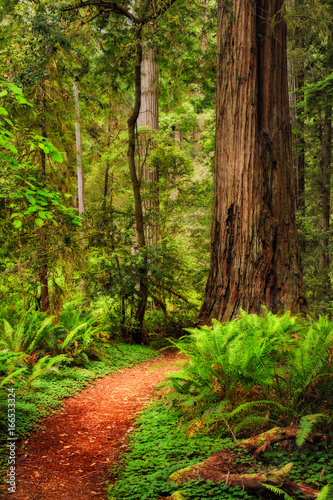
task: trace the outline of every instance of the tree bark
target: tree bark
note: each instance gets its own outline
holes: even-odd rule
[[[46,231],[44,225],[38,229],[40,244],[40,265],[39,274],[41,289],[40,306],[42,311],[48,313],[51,311],[50,302],[48,280],[48,261],[47,248]],[[45,114],[46,102],[44,85],[42,83],[41,90],[41,104],[42,122],[40,130],[41,137],[46,137],[45,120]],[[40,148],[40,163],[42,182],[45,187],[46,181],[46,156],[44,150]]]
[[[142,263],[139,270],[139,301],[135,316],[136,325],[132,333],[132,338],[135,343],[141,343],[143,339],[142,334],[143,323],[147,302],[148,295],[147,276],[147,256],[145,250],[146,246],[143,216],[143,209],[141,195],[141,182],[137,174],[135,159],[135,132],[137,120],[139,114],[141,101],[141,72],[142,56],[141,33],[141,28],[138,28],[136,35],[137,39],[136,46],[135,77],[135,97],[133,110],[131,115],[128,120],[128,131],[129,137],[127,154],[131,180],[134,197],[134,207],[138,247],[142,254]]]
[[[146,162],[149,149],[152,143],[149,130],[158,130],[158,64],[156,61],[156,51],[152,48],[148,48],[144,42],[143,47],[143,55],[141,73],[141,99],[140,112],[137,121],[137,126],[143,126],[147,129],[140,132],[139,136],[140,148],[140,158],[142,163],[140,175],[143,181],[144,199],[143,203],[144,215],[147,216],[147,222],[145,228],[146,244],[157,244],[159,226],[158,222],[159,204],[159,195],[158,188],[159,174],[157,166]]]
[[[283,0],[250,0],[246,2],[239,0],[229,3],[219,0],[218,7],[218,52],[216,148],[214,213],[212,231],[211,266],[200,316],[204,323],[214,318],[224,322],[237,316],[240,308],[253,313],[259,313],[264,304],[273,312],[288,308],[294,313],[300,312],[305,302],[303,291],[301,267],[295,224],[295,177],[293,171],[291,148],[291,131],[287,84],[286,31]]]
[[[211,481],[215,483],[224,483],[233,487],[237,486],[251,492],[258,490],[262,487],[262,483],[268,482],[279,487],[285,484],[294,491],[301,491],[312,498],[318,496],[319,491],[305,485],[291,482],[286,477],[292,469],[293,465],[291,462],[280,469],[276,468],[263,467],[261,464],[254,468],[258,469],[251,473],[238,473],[236,455],[243,459],[244,464],[243,450],[246,450],[256,458],[274,443],[284,441],[288,439],[294,439],[297,434],[297,427],[292,426],[285,428],[274,428],[261,434],[242,441],[231,448],[213,453],[209,458],[204,461],[174,472],[169,478],[169,480],[177,483],[183,483],[192,480],[202,479],[206,481]],[[253,469],[253,462],[249,467]]]
[[[80,109],[79,95],[79,91],[77,83],[75,77],[73,77],[73,91],[75,114],[75,124],[76,146],[77,177],[78,195],[78,203],[79,215],[83,215],[85,212],[85,202],[84,179],[82,156],[81,124]],[[81,256],[80,261],[80,265],[81,269],[84,268],[84,238],[81,239],[80,248]],[[86,294],[86,290],[85,281],[83,276],[81,276],[81,281],[80,285],[81,289],[81,295],[83,299]]]
[[[330,257],[329,246],[330,240],[329,236],[330,220],[330,200],[331,190],[330,186],[331,182],[332,144],[332,129],[331,125],[332,113],[332,106],[329,98],[329,102],[325,105],[323,121],[320,132],[321,154],[321,160],[320,162],[321,170],[321,225],[322,237],[320,242],[321,252],[320,266],[324,279],[324,291],[329,300],[331,293],[331,286],[329,273]]]
[[[304,106],[299,104],[304,101],[304,92],[303,88],[304,84],[304,68],[297,73],[297,91],[296,100],[297,104],[296,115],[296,122],[297,130],[295,140],[296,151],[295,152],[296,159],[297,185],[297,207],[304,218],[305,215],[305,147],[304,120],[302,116],[304,110]]]
[[[85,204],[84,183],[84,179],[82,159],[82,152],[81,129],[80,107],[79,100],[79,92],[78,88],[77,83],[74,76],[73,81],[73,91],[75,111],[75,123],[76,145],[77,173],[78,195],[78,202],[79,214],[81,215],[85,213]]]

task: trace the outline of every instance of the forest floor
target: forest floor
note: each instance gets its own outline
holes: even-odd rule
[[[41,426],[18,446],[18,458],[16,470],[16,492],[9,495],[12,500],[74,500],[107,499],[107,489],[108,471],[115,463],[120,452],[126,448],[126,436],[132,431],[135,417],[152,396],[152,391],[166,376],[169,371],[178,369],[183,362],[183,357],[169,350],[160,359],[154,359],[97,380],[75,397],[67,399],[64,406],[44,421]]]

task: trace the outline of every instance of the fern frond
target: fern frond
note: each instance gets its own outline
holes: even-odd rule
[[[29,385],[33,380],[46,374],[52,370],[58,370],[54,365],[58,364],[69,358],[65,354],[61,354],[54,357],[47,355],[42,358],[34,365],[32,374],[27,381]]]
[[[286,414],[290,413],[290,409],[286,407],[281,404],[274,401],[264,400],[259,400],[261,401],[256,401],[244,403],[240,405],[234,410],[228,414],[228,417],[231,418],[241,412],[249,413],[251,411],[256,410],[254,411],[266,410],[270,407],[279,410],[279,412]]]
[[[260,429],[263,425],[268,423],[270,420],[267,416],[263,416],[251,415],[247,417],[246,417],[239,423],[233,427],[233,431],[235,435],[236,435],[243,430],[256,429]]]
[[[296,437],[296,442],[297,446],[302,446],[305,442],[307,438],[311,433],[315,424],[321,419],[325,420],[329,419],[328,415],[321,413],[313,414],[304,416],[301,418]]]
[[[333,486],[329,484],[322,488],[318,496],[317,495],[317,500],[331,500],[333,496]]]
[[[265,483],[259,483],[263,486],[274,493],[278,495],[283,495],[285,500],[293,500],[293,498],[291,497],[285,492],[281,489],[275,486]]]
[[[54,316],[49,316],[44,319],[36,331],[32,336],[32,338],[28,346],[27,347],[26,351],[29,355],[31,353],[40,346],[43,341],[49,334],[50,333],[48,329],[49,327],[52,323],[54,319]]]
[[[69,332],[64,341],[62,345],[63,349],[64,349],[70,345],[77,336],[79,336],[79,334],[80,330],[85,329],[87,325],[87,323],[85,322],[79,325],[70,332]]]

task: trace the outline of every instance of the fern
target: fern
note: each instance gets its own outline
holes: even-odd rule
[[[274,493],[275,494],[279,495],[283,495],[285,500],[293,500],[293,498],[291,497],[285,492],[281,489],[275,486],[265,483],[259,483],[263,486]]]
[[[326,420],[330,417],[322,413],[313,414],[302,417],[299,425],[296,438],[296,442],[297,446],[302,446],[305,442],[307,438],[311,433],[316,423],[321,420]]]
[[[29,385],[33,380],[42,376],[43,376],[51,371],[58,371],[58,367],[61,362],[67,360],[68,358],[66,355],[62,354],[51,358],[47,355],[40,359],[38,361],[34,366],[32,372],[31,376],[30,376],[27,381]]]
[[[331,485],[327,484],[329,485],[324,486],[321,490],[317,497],[317,500],[331,500],[333,495],[333,489],[332,485]]]
[[[0,380],[0,388],[1,388],[7,384],[9,382],[16,379],[23,373],[27,371],[27,369],[25,368],[22,368],[18,369],[6,376],[4,379]]]
[[[22,352],[29,354],[42,347],[46,338],[52,331],[51,324],[54,318],[52,316],[45,318],[41,321],[41,318],[39,314],[35,314],[30,311],[23,314],[16,325],[11,325],[4,317],[3,322],[3,327],[0,331],[0,347],[6,348],[15,353]]]
[[[262,411],[269,412],[269,419],[281,425],[281,413],[287,426],[308,408],[314,413],[333,410],[331,394],[333,390],[333,364],[328,362],[333,346],[333,325],[325,316],[316,321],[291,317],[289,312],[282,315],[274,315],[265,309],[263,316],[248,314],[242,310],[238,319],[225,323],[212,320],[212,327],[204,326],[199,329],[191,328],[186,331],[190,334],[172,343],[190,360],[181,372],[170,376],[172,386],[179,394],[188,395],[190,408],[194,397],[203,412],[212,405],[228,401],[234,410],[223,415],[223,419],[236,426],[241,425],[241,419],[249,417],[258,419],[263,417]]]
[[[239,423],[231,428],[236,436],[239,433],[244,430],[260,430],[263,426],[267,426],[267,425],[270,421],[270,419],[266,416],[250,415],[250,416],[243,418],[240,423]]]

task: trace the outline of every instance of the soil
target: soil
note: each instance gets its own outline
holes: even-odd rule
[[[67,399],[65,405],[45,420],[39,428],[18,446],[17,454],[18,458],[16,470],[16,492],[1,497],[19,500],[74,500],[107,499],[107,490],[108,470],[114,465],[121,450],[126,449],[126,436],[134,429],[133,424],[137,414],[149,400],[155,387],[165,378],[167,372],[177,369],[183,362],[182,357],[173,352],[166,352],[161,360],[155,359],[97,380],[75,397]]]

